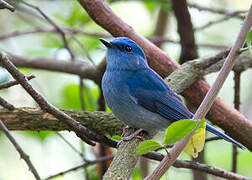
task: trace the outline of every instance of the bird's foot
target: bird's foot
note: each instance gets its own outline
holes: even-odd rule
[[[131,127],[127,125],[123,128],[122,136],[121,134],[122,138]]]
[[[121,138],[121,141],[118,142],[117,147],[119,147],[124,141],[128,141],[134,139],[132,138],[137,138],[143,141],[146,139],[142,136],[138,134],[144,130],[142,129],[138,129],[138,130],[131,134],[131,135],[124,137]],[[126,126],[127,129],[129,129],[129,126]]]

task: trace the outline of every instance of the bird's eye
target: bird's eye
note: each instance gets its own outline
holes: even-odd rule
[[[132,50],[133,49],[129,46],[126,46],[125,49],[127,52],[131,52]]]

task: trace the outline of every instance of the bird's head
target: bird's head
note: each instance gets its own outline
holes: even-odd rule
[[[147,63],[145,55],[142,49],[132,40],[126,37],[118,37],[109,42],[103,39],[99,39],[107,48],[107,58],[106,56],[107,63],[107,67],[113,69],[117,69],[133,71],[139,69],[145,68],[147,65]]]

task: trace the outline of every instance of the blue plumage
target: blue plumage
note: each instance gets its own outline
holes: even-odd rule
[[[116,38],[109,42],[101,39],[102,43],[107,47],[107,65],[105,73],[102,80],[102,86],[105,99],[106,102],[116,117],[117,117],[126,124],[135,128],[140,128],[152,135],[163,129],[166,129],[172,122],[183,119],[189,119],[193,117],[193,115],[183,103],[179,96],[175,92],[171,90],[159,75],[151,69],[148,65],[143,51],[135,42],[128,38],[124,37]],[[206,129],[207,130],[238,146],[238,147],[243,148],[241,144],[237,142],[230,137],[219,131],[213,127],[207,124]]]

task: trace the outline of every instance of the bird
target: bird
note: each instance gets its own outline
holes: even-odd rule
[[[116,117],[130,127],[139,129],[125,140],[128,140],[134,137],[139,137],[138,135],[142,130],[153,136],[158,132],[165,129],[174,122],[184,119],[192,119],[193,115],[185,105],[180,97],[167,85],[160,75],[150,68],[143,50],[136,42],[127,37],[117,37],[110,41],[100,38],[100,41],[107,47],[106,56],[106,69],[102,79],[102,89],[105,100],[106,103]],[[238,142],[207,123],[206,126],[206,130],[243,149],[246,148]]]

